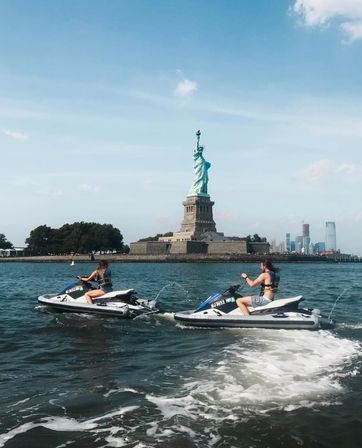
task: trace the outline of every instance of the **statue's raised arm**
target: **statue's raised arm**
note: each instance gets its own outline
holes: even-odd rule
[[[197,142],[197,146],[194,152],[193,159],[194,157],[194,173],[195,175],[194,180],[189,192],[188,196],[201,195],[208,195],[208,191],[207,187],[208,181],[208,169],[210,168],[211,164],[204,159],[203,154],[204,147],[199,145],[199,138],[201,134],[199,130],[196,134],[198,138]]]

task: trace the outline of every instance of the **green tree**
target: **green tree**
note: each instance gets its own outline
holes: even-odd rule
[[[173,232],[167,232],[163,234],[159,233],[154,236],[146,237],[139,240],[137,241],[140,242],[157,241],[161,237],[168,237],[173,236]]]
[[[13,244],[7,240],[7,239],[4,234],[1,234],[0,232],[0,249],[11,249],[13,248]]]
[[[46,225],[41,225],[36,228],[30,232],[30,236],[25,241],[28,246],[28,251],[34,255],[47,255],[51,253],[51,246],[53,245],[55,239],[54,230]]]
[[[34,254],[40,255],[55,254],[69,254],[70,252],[87,253],[95,251],[122,251],[123,245],[123,237],[120,231],[116,228],[109,224],[88,223],[83,221],[70,224],[64,224],[60,229],[53,229],[45,225],[37,228],[31,231],[30,236],[26,241],[29,247],[29,251]]]
[[[121,253],[128,254],[130,252],[130,248],[129,245],[125,244],[124,244],[121,251],[123,252]]]

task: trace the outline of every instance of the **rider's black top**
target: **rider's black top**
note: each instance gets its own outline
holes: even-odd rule
[[[277,291],[280,279],[280,276],[276,273],[274,271],[270,271],[268,272],[271,278],[271,283],[269,284],[267,284],[263,282],[260,286],[261,286],[260,295],[263,296],[266,291],[273,292],[271,293],[276,293]]]

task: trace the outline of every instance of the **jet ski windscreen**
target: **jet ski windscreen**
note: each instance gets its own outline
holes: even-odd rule
[[[215,300],[216,301],[219,297],[220,299],[221,293],[215,293],[209,297],[203,302],[202,302],[196,310],[196,311],[200,311],[204,309],[209,305]]]
[[[241,285],[232,285],[227,290],[222,293],[216,293],[212,295],[207,299],[199,305],[199,306],[196,310],[196,312],[204,310],[208,308],[215,308],[220,309],[225,312],[229,312],[236,307],[235,299],[242,296],[236,292]]]

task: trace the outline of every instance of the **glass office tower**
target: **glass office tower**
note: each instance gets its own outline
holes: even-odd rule
[[[290,233],[286,233],[286,237],[285,241],[286,249],[287,252],[291,252],[291,246]]]
[[[304,224],[303,222],[302,229],[302,248],[303,253],[308,254],[309,254],[310,244],[310,225],[308,224]]]
[[[302,227],[302,233],[303,237],[309,237],[310,235],[310,225],[308,224],[303,224]]]
[[[325,247],[326,251],[336,251],[336,227],[335,222],[326,222],[325,244]]]

